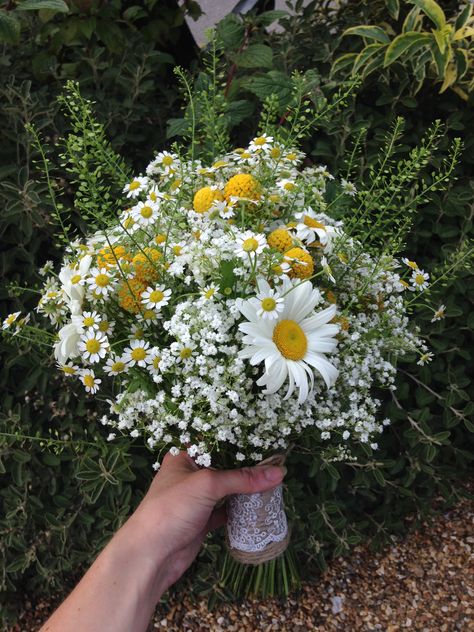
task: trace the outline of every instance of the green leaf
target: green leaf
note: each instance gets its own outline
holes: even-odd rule
[[[432,56],[437,68],[439,78],[444,80],[449,60],[449,53],[447,49],[443,54],[440,50],[436,41],[434,37],[431,40],[431,48]]]
[[[337,59],[333,64],[331,70],[331,75],[333,75],[349,66],[353,64],[358,55],[357,53],[346,53]]]
[[[273,56],[272,49],[268,46],[261,44],[252,44],[235,58],[235,62],[239,67],[246,68],[260,68],[258,67],[272,68]]]
[[[419,7],[413,7],[407,15],[404,21],[402,28],[402,32],[404,33],[417,30],[417,26],[421,23],[420,12]]]
[[[367,45],[359,54],[353,66],[352,73],[357,74],[375,55],[379,55],[381,58],[380,53],[385,49],[385,45],[378,43]]]
[[[62,0],[22,0],[16,7],[16,9],[22,11],[43,10],[47,10],[62,13],[69,13],[69,8],[66,3]]]
[[[262,76],[249,78],[242,83],[244,87],[255,94],[259,98],[264,99],[273,94],[277,95],[280,101],[280,105],[284,106],[290,101],[293,95],[293,84],[290,78],[285,74],[276,70],[273,70]]]
[[[394,20],[397,20],[399,16],[399,8],[400,10],[399,0],[385,0],[385,4],[390,15]]]
[[[245,29],[240,19],[234,14],[229,14],[216,25],[216,33],[217,39],[221,42],[225,49],[237,50],[242,45],[245,33]]]
[[[457,70],[457,75],[459,79],[463,77],[467,71],[469,61],[467,51],[463,49],[457,49],[454,54]]]
[[[388,47],[385,54],[384,63],[384,67],[391,65],[399,57],[407,51],[413,53],[421,48],[430,44],[431,40],[429,35],[413,31],[410,32],[402,33],[395,38]]]
[[[456,19],[454,29],[456,31],[464,27],[468,22],[472,14],[473,9],[473,5],[472,0],[467,2],[466,6],[464,8],[459,14]]]
[[[175,136],[182,136],[188,133],[190,128],[190,124],[188,120],[184,118],[177,119],[169,119],[167,123],[167,138],[169,139]]]
[[[367,39],[372,39],[382,43],[386,44],[390,43],[390,38],[383,29],[377,26],[365,25],[361,25],[346,29],[343,34],[343,36],[352,35],[357,35]]]
[[[252,115],[254,111],[254,107],[253,103],[247,100],[236,100],[238,101],[233,101],[228,104],[227,116],[228,116],[230,123],[233,126],[238,124]]]
[[[439,4],[433,0],[411,0],[411,3],[419,7],[436,26],[438,29],[442,29],[446,23],[446,18],[444,13]]]
[[[287,11],[281,10],[269,10],[271,11],[266,11],[256,16],[255,21],[257,24],[261,24],[264,26],[268,26],[274,22],[279,20],[289,15]]]
[[[20,25],[18,21],[12,16],[8,13],[1,9],[0,10],[0,42],[5,42],[11,44],[17,44],[19,41],[20,29]]]

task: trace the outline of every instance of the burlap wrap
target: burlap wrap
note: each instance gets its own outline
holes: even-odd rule
[[[287,527],[283,538],[275,541],[271,541],[261,550],[252,551],[246,550],[241,550],[232,545],[229,535],[230,528],[234,531],[240,527],[236,522],[232,522],[232,511],[230,511],[231,499],[235,499],[239,497],[249,498],[253,497],[258,498],[259,509],[256,509],[254,518],[248,526],[260,532],[269,532],[269,515],[268,508],[270,503],[274,505],[275,499],[274,492],[283,486],[281,484],[277,487],[267,491],[252,495],[236,495],[227,499],[228,513],[229,514],[226,532],[226,540],[228,549],[233,558],[244,564],[258,565],[276,558],[284,552],[288,545],[290,538],[289,531]],[[281,454],[272,456],[258,464],[258,466],[275,465],[280,466],[284,464],[286,456]],[[284,512],[283,499],[282,494],[276,494],[279,499],[278,511],[282,512],[286,525],[286,516]]]

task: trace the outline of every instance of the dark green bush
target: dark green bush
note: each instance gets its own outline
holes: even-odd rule
[[[117,2],[77,9],[43,24],[30,17],[23,28],[24,46],[4,50],[10,71],[2,74],[0,90],[5,104],[0,121],[6,136],[1,170],[3,273],[12,284],[35,286],[37,266],[59,255],[52,248],[51,210],[45,186],[37,182],[31,145],[22,127],[32,119],[51,141],[67,131],[53,100],[65,78],[77,79],[85,96],[95,99],[98,118],[106,124],[112,143],[140,171],[153,149],[164,145],[167,121],[170,140],[186,132],[186,110],[177,116],[178,96],[170,71],[181,45],[184,28],[164,29],[183,18],[170,2],[168,14],[158,10],[153,1],[146,5],[154,20]],[[451,281],[434,289],[430,301],[447,305],[447,319],[432,325],[429,308],[415,315],[436,355],[427,367],[406,364],[400,367],[399,390],[386,403],[386,414],[394,421],[379,441],[380,449],[373,453],[361,449],[356,463],[333,463],[320,459],[309,437],[289,457],[287,508],[293,527],[293,546],[309,576],[315,574],[330,555],[345,553],[353,545],[371,538],[376,547],[406,529],[406,515],[426,516],[430,511],[432,497],[441,494],[449,504],[456,498],[473,456],[473,389],[468,370],[472,359],[472,296],[469,270],[463,270]],[[149,479],[151,458],[142,446],[122,442],[106,443],[96,412],[80,393],[72,393],[35,350],[4,349],[2,432],[21,437],[1,439],[0,541],[3,601],[11,607],[25,595],[42,596],[71,583],[137,503]],[[346,107],[331,110],[303,146],[316,162],[326,162],[333,173],[343,168],[345,154],[360,130],[367,129],[361,149],[360,176],[372,163],[381,138],[397,115],[408,121],[404,141],[412,147],[435,118],[446,122],[446,148],[452,136],[462,136],[466,147],[454,181],[447,192],[433,195],[418,215],[406,252],[428,271],[441,266],[472,233],[473,168],[474,164],[472,97],[466,104],[450,91],[437,95],[437,88],[426,81],[415,95],[408,67],[391,68],[395,78],[369,76]],[[309,101],[319,110],[339,90],[341,79],[329,76],[333,61],[355,44],[341,34],[352,25],[390,21],[383,2],[352,2],[338,12],[317,1],[304,8],[297,2],[297,17],[282,18],[283,33],[266,34],[264,28],[275,15],[244,18],[229,16],[217,29],[224,47],[221,96],[227,110],[226,129],[236,144],[244,144],[253,133],[255,114],[268,94],[277,93],[282,120],[287,116],[293,70],[305,73]],[[232,596],[231,586],[221,581],[222,546],[215,536],[205,547],[189,580],[194,594],[214,594],[224,598]],[[12,301],[5,285],[0,289],[6,312],[32,306],[28,294]],[[111,28],[112,37],[90,26],[92,17]],[[459,11],[458,2],[449,2],[447,13]],[[66,200],[72,193],[66,180]],[[34,436],[52,438],[46,444]],[[121,47],[114,45],[121,32]]]

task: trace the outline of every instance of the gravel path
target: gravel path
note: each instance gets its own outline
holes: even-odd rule
[[[450,511],[438,517],[433,524],[425,526],[402,540],[398,540],[383,553],[375,554],[362,547],[357,547],[350,557],[335,559],[317,582],[308,585],[286,602],[273,600],[257,601],[248,600],[238,604],[224,605],[211,612],[206,608],[205,601],[194,603],[188,598],[172,600],[167,606],[160,609],[150,630],[173,632],[269,632],[274,631],[305,632],[311,630],[325,632],[364,632],[372,630],[391,632],[414,630],[425,632],[474,632],[474,501],[464,500]],[[48,603],[27,606],[20,622],[8,632],[32,632],[38,630],[52,608]]]

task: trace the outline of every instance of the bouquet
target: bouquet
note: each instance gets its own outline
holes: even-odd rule
[[[110,428],[110,441],[119,433],[142,438],[156,455],[155,470],[163,452],[186,450],[199,466],[240,465],[283,460],[304,433],[312,432],[320,448],[334,460],[351,460],[351,444],[363,443],[377,450],[377,438],[391,420],[381,418],[380,388],[394,389],[397,361],[407,353],[417,353],[420,365],[430,360],[431,353],[410,321],[408,307],[429,285],[429,275],[413,260],[395,258],[411,220],[401,221],[402,210],[381,204],[382,187],[363,190],[346,178],[335,179],[324,165],[313,164],[278,127],[262,128],[247,147],[232,148],[204,162],[183,150],[159,151],[141,174],[127,179],[115,215],[104,220],[83,238],[69,239],[58,272],[48,262],[41,271],[45,279],[36,311],[49,319],[54,329],[53,355],[62,374],[108,404],[100,423]],[[236,560],[257,565],[281,555],[290,540],[281,486],[264,494],[238,495],[229,499],[228,547]],[[4,322],[3,328],[15,332],[29,329],[27,319],[14,312]],[[407,183],[393,172],[391,182],[402,189]],[[433,312],[433,321],[444,317],[443,305]],[[451,166],[436,180],[438,185],[450,172]],[[429,159],[416,153],[413,163]]]

